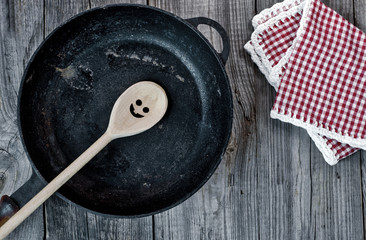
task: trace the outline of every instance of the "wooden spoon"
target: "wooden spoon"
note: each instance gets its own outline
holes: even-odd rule
[[[151,128],[162,118],[166,111],[168,103],[167,97],[164,90],[158,85],[152,82],[147,81],[143,81],[135,84],[130,87],[124,92],[120,96],[115,103],[111,113],[108,127],[105,133],[83,153],[46,186],[13,216],[0,228],[0,239],[4,238],[20,224],[44,202],[75,174],[111,141],[117,138],[125,137],[138,134]]]

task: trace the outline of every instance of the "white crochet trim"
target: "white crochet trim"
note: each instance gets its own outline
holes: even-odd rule
[[[280,13],[279,15],[273,18],[258,26],[252,34],[251,39],[253,47],[258,56],[261,60],[262,64],[267,70],[270,74],[268,79],[267,77],[268,82],[277,90],[280,83],[279,78],[278,78],[274,82],[272,77],[271,79],[273,69],[263,49],[260,45],[258,41],[258,40],[263,32],[269,28],[270,28],[287,18],[291,17],[295,14],[301,12],[302,8],[303,9],[306,2],[304,2],[299,5],[288,10],[288,11]],[[288,49],[286,53],[285,55],[287,55],[288,51]],[[280,62],[283,60],[281,58]]]
[[[313,141],[321,153],[322,153],[323,157],[328,164],[330,165],[334,165],[338,163],[340,159],[337,159],[336,154],[327,144],[325,139],[320,135],[314,132],[307,130],[308,133],[310,137]]]
[[[293,124],[294,125],[304,128],[309,131],[325,136],[329,138],[334,139],[340,142],[348,144],[353,147],[360,148],[366,150],[366,139],[360,138],[355,138],[351,136],[350,136],[346,133],[339,133],[334,129],[329,130],[323,125],[318,123],[312,124],[311,124],[309,120],[301,119],[299,119],[292,117],[292,113],[291,115],[287,115],[282,112],[278,114],[278,109],[273,109],[270,113],[271,118],[276,119]]]
[[[255,30],[259,25],[260,25],[264,23],[270,19],[276,16],[278,11],[281,11],[281,8],[283,11],[287,11],[291,8],[301,4],[303,2],[307,0],[285,0],[285,1],[274,4],[271,8],[267,8],[261,11],[260,13],[253,17],[252,22],[252,24]]]
[[[251,42],[251,40],[244,45],[245,50],[251,55],[251,57],[252,61],[257,65],[259,69],[264,75],[268,80],[269,74],[267,67],[266,69],[265,67],[258,55],[255,51],[255,50]]]

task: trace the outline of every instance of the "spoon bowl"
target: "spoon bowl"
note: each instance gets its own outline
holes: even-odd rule
[[[147,130],[156,124],[165,114],[168,104],[168,100],[164,89],[156,83],[148,81],[143,81],[135,84],[128,88],[116,101],[112,110],[108,127],[107,132],[112,138],[117,138],[129,136],[137,134]]]

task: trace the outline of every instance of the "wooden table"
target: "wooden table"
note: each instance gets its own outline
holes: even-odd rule
[[[304,130],[269,118],[269,111],[274,101],[275,93],[244,50],[243,45],[249,38],[252,31],[251,18],[258,12],[273,5],[279,0],[185,0],[178,1],[158,0],[138,0],[129,2],[152,5],[167,10],[184,18],[203,16],[211,18],[222,24],[229,34],[232,47],[231,53],[226,69],[229,76],[233,93],[234,109],[234,121],[231,139],[222,163],[205,186],[184,203],[168,211],[149,217],[137,219],[118,219],[103,217],[77,208],[55,197],[50,199],[10,235],[8,239],[172,239],[314,239],[365,239],[365,221],[364,196],[366,192],[366,154],[360,151],[333,167],[329,166]],[[31,169],[21,144],[16,122],[16,101],[22,73],[30,57],[42,40],[56,27],[71,16],[90,8],[117,2],[112,0],[59,0],[9,1],[1,0],[0,30],[0,194],[11,194],[29,178]],[[366,32],[366,0],[324,0],[324,2]],[[199,28],[218,50],[222,47],[217,32],[208,28]]]

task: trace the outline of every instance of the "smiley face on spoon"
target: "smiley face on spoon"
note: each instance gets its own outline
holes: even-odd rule
[[[140,109],[142,108],[143,113],[147,114],[149,112],[149,108],[147,107],[143,107],[142,105],[142,101],[139,99],[137,99],[135,103],[137,107],[135,109],[133,102],[130,106],[130,112],[134,117],[138,118],[142,118],[146,115],[142,115],[142,113],[137,112],[138,107]]]
[[[165,113],[168,103],[167,95],[162,87],[155,83],[150,81],[142,81],[135,84],[119,97],[118,104],[112,110],[111,117],[107,131],[111,136],[121,136],[121,132],[123,136],[130,136],[146,130],[146,126],[151,125],[152,122],[158,122]]]

